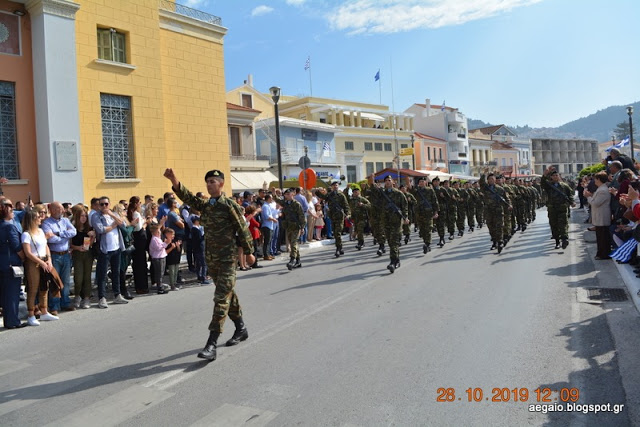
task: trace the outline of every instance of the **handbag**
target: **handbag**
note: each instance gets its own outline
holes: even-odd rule
[[[23,278],[24,276],[24,270],[23,266],[10,266],[12,274],[14,278]]]

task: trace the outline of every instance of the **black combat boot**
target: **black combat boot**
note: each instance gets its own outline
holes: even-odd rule
[[[502,252],[503,246],[498,240],[497,249],[497,253],[500,254]]]
[[[295,265],[295,258],[293,257],[291,257],[289,262],[286,265],[289,271],[290,269],[290,272],[293,268],[294,263]]]
[[[445,240],[444,237],[440,237],[439,243],[437,245],[442,248],[445,244]]]
[[[241,316],[239,319],[233,320],[236,328],[232,338],[227,341],[226,344],[227,347],[233,346],[239,344],[239,343],[248,339],[248,332]]]
[[[506,247],[508,242],[509,242],[509,238],[507,237],[506,239],[505,237],[502,243],[502,247]]]
[[[519,224],[515,230],[516,231],[520,231],[521,227]]]
[[[491,250],[496,249],[497,245],[497,241],[496,240],[492,240],[492,243]]]
[[[300,259],[298,256],[295,260],[295,263],[293,264],[293,268],[300,268],[302,266],[300,260]]]
[[[216,351],[217,347],[217,340],[220,334],[219,332],[214,331],[210,331],[210,334],[206,344],[203,350],[198,353],[197,357],[211,361],[216,360],[217,355]]]
[[[384,253],[385,249],[383,244],[381,244],[380,243],[379,248],[377,251],[377,255],[380,256]]]
[[[431,249],[430,250],[430,245],[425,243],[424,245],[423,243],[423,254],[424,254],[428,253]]]
[[[404,244],[407,245],[410,240],[410,235],[406,234],[408,235],[405,235],[404,240]]]
[[[340,255],[344,255],[344,249],[343,251],[342,247],[340,247],[339,250]]]
[[[563,250],[566,249],[566,248],[569,244],[568,239],[566,238],[562,238],[562,242],[561,246]]]
[[[555,241],[555,249],[558,249],[560,246],[560,240],[556,238]]]
[[[525,224],[523,224],[521,229],[522,233],[524,233],[527,227]]]
[[[337,259],[340,255],[340,250],[336,248],[335,255],[335,256]]]
[[[449,240],[454,240],[454,235],[452,232],[449,237]]]
[[[396,264],[394,260],[391,260],[391,261],[387,267],[387,269],[391,272],[389,273],[394,273],[394,272],[396,268]]]

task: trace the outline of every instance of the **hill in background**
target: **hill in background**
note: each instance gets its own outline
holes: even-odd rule
[[[567,123],[558,127],[554,127],[532,128],[527,125],[523,126],[516,126],[506,125],[511,129],[519,136],[525,138],[562,138],[569,139],[573,138],[586,139],[595,139],[601,142],[610,141],[614,130],[618,124],[624,121],[628,121],[628,116],[626,111],[627,105],[620,105],[608,107],[588,116]],[[500,124],[501,123],[487,123],[480,120],[468,118],[468,128],[472,129]],[[632,104],[636,117],[640,117],[640,101]],[[635,130],[640,124],[640,119],[637,119],[638,126],[634,124],[634,135],[638,134]]]

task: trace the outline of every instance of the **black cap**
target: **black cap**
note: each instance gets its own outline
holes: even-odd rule
[[[427,181],[427,177],[421,176],[423,177],[419,177],[418,180],[419,181]]]
[[[206,173],[205,178],[205,182],[208,178],[213,177],[220,178],[224,180],[224,173],[219,170],[215,169],[217,170],[211,170]]]
[[[245,198],[254,195],[251,192],[247,191],[245,191],[244,194],[243,194]]]

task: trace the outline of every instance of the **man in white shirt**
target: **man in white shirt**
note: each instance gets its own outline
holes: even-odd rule
[[[263,238],[263,258],[266,262],[274,259],[273,253],[271,249],[271,239],[278,236],[273,236],[273,233],[276,228],[278,221],[278,216],[277,211],[271,205],[273,198],[271,194],[265,194],[261,215],[262,216],[261,231]]]
[[[108,266],[111,265],[112,277],[112,287],[114,295],[114,304],[127,304],[128,302],[120,293],[120,285],[119,281],[120,273],[120,259],[121,253],[125,248],[122,236],[118,227],[123,223],[122,219],[111,211],[109,207],[110,203],[109,198],[104,196],[99,199],[100,211],[93,216],[92,226],[96,233],[98,248],[98,252],[96,268],[96,284],[98,288],[99,308],[107,308],[108,306],[106,301],[105,292]]]

